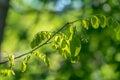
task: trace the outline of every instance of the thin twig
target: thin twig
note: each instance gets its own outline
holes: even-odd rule
[[[14,59],[17,59],[32,53],[33,52],[43,46],[51,43],[52,42],[49,42],[54,36],[62,30],[68,25],[72,24],[82,19],[79,19],[71,22],[69,22],[65,24],[57,31],[47,40],[42,44],[36,47],[30,51],[15,57]],[[8,60],[7,60],[0,62],[0,64],[3,64],[8,62]]]

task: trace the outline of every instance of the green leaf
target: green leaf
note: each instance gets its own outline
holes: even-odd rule
[[[41,40],[45,40],[47,36],[46,37],[47,33],[47,32],[42,31],[40,34],[40,36]]]
[[[7,76],[10,76],[15,75],[14,71],[11,69],[0,69],[0,74]]]
[[[114,29],[115,33],[116,40],[120,41],[120,24],[117,25],[119,26]]]
[[[76,33],[78,31],[74,28],[72,29],[74,29],[71,35],[71,39],[69,39],[70,43],[70,48],[71,58],[71,62],[75,62],[73,60],[73,58],[77,58],[76,59],[76,63],[78,59],[77,59],[79,56],[79,55],[81,48],[81,43],[79,38]]]
[[[8,59],[10,67],[11,69],[14,65],[14,61],[15,63],[14,59],[14,55],[8,55],[6,58]]]
[[[48,40],[51,36],[51,33],[47,33],[47,38]]]
[[[63,52],[62,48],[59,47],[58,50],[59,54],[63,55],[64,50]]]
[[[39,52],[38,51],[34,51],[32,54],[32,55],[37,56],[39,56]]]
[[[40,52],[39,57],[45,64],[46,62],[46,64],[49,68],[50,64],[49,61],[46,55],[41,53]]]
[[[31,57],[29,54],[27,57],[25,57],[23,61],[25,62],[23,63],[27,63]]]
[[[99,20],[97,16],[93,16],[92,18],[91,16],[91,24],[94,29],[98,29],[99,27]]]
[[[68,45],[64,48],[62,48],[62,52],[63,50],[62,55],[62,56],[67,59],[69,59],[71,56],[70,47]]]
[[[107,26],[113,30],[115,30],[117,32],[116,30],[119,29],[119,22],[113,18],[109,17],[107,19]]]
[[[41,31],[43,32],[38,32],[34,37],[32,41],[30,46],[32,47],[30,48],[35,48],[37,46],[43,42],[41,41],[43,41],[50,38],[51,37],[51,33],[50,33],[46,31]]]
[[[22,65],[21,71],[24,72],[25,72],[27,68],[27,65],[23,60]]]
[[[71,57],[71,63],[77,63],[79,60],[79,56],[73,56],[75,57]]]
[[[56,41],[54,42],[60,42],[60,36],[56,35],[58,36],[55,36],[54,40]]]
[[[12,70],[7,70],[7,76],[10,76],[15,75],[14,71]]]
[[[25,72],[27,68],[27,64],[31,57],[31,55],[26,56],[23,60],[22,63],[21,71],[24,72]]]
[[[67,44],[66,40],[64,39],[63,39],[61,44],[61,48],[65,48]]]
[[[112,28],[113,24],[113,18],[109,17],[107,19],[107,26]]]
[[[41,43],[40,34],[41,33],[37,33],[33,39],[31,43],[31,48],[33,48],[37,46]]]
[[[106,16],[102,15],[98,15],[99,20],[100,22],[100,26],[103,28],[105,28],[107,24],[107,20]]]
[[[60,33],[62,37],[66,37],[66,35],[68,39],[70,35],[71,34],[69,29],[70,29],[71,26],[69,25],[67,26],[66,27],[64,31],[61,32],[63,33]]]
[[[86,29],[88,30],[89,26],[89,20],[86,18],[85,17],[82,21],[82,26]]]
[[[81,43],[79,38],[78,38],[75,34],[70,42],[70,47],[71,55],[74,56],[78,56],[80,52],[81,48]]]
[[[79,38],[76,33],[77,31],[75,27],[71,26],[66,30],[68,30],[67,33],[69,34],[64,33],[66,34],[62,33],[61,34],[56,36],[55,38],[55,42],[54,46],[62,56],[66,59],[70,60],[72,62],[77,62],[79,58],[78,59],[81,48],[81,43]],[[72,59],[75,58],[77,59]]]
[[[54,49],[58,49],[58,45],[57,44],[53,44],[52,47]]]
[[[69,40],[72,40],[74,34],[74,30],[73,26],[70,26],[69,31],[70,31],[70,35]]]

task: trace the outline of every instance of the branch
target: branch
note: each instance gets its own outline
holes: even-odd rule
[[[47,40],[42,44],[36,47],[30,51],[15,57],[14,59],[17,59],[32,53],[33,52],[43,46],[51,43],[52,42],[49,42],[54,36],[62,30],[68,25],[72,24],[82,19],[79,19],[71,22],[69,22],[65,24],[59,29],[57,30],[59,31],[57,31]],[[3,64],[8,62],[8,60],[7,60],[0,62],[0,64]]]

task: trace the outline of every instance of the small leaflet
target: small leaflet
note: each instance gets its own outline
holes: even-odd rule
[[[91,16],[91,24],[94,29],[98,29],[99,27],[99,20],[97,16],[93,16],[92,18]]]

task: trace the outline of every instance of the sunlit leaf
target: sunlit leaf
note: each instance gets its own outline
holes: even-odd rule
[[[1,71],[0,69],[0,74],[7,76],[10,76],[15,75],[14,71],[11,69],[2,69]]]
[[[15,75],[15,73],[12,69],[11,71],[12,75]]]
[[[47,36],[46,37],[47,33],[47,32],[42,31],[40,34],[40,36],[41,40],[45,40]]]
[[[23,61],[22,63],[22,67],[21,71],[24,72],[25,72],[27,68],[27,64]]]
[[[46,64],[49,68],[50,64],[49,61],[46,55],[41,53],[40,52],[39,57],[45,64],[46,62]]]
[[[69,40],[72,40],[74,32],[74,30],[73,26],[70,26],[69,32],[70,30],[70,35]]]
[[[31,43],[31,48],[33,48],[37,46],[41,43],[40,35],[41,34],[37,33]]]
[[[52,47],[54,49],[58,49],[58,46],[55,44],[53,44]]]
[[[70,45],[71,57],[78,57],[81,49],[81,43],[79,39],[75,34],[70,42]]]
[[[14,59],[14,55],[8,55],[6,58],[8,59],[10,67],[11,69],[14,65],[14,61],[15,63]]]
[[[43,32],[38,32],[34,37],[32,41],[30,46],[32,47],[30,48],[34,48],[40,44],[41,44],[41,42],[45,40],[50,38],[51,37],[51,33],[46,31],[41,31]]]
[[[86,29],[88,30],[89,26],[89,20],[86,18],[85,17],[82,21],[82,26]]]
[[[60,37],[59,36],[55,36],[55,39],[53,39],[57,42],[60,42]]]
[[[23,60],[21,70],[23,72],[25,72],[27,68],[27,64],[31,57],[31,55],[26,56]]]
[[[32,55],[37,56],[39,56],[39,52],[38,51],[34,51],[32,54]]]
[[[51,37],[51,33],[47,33],[47,38],[49,39]]]
[[[114,29],[115,33],[114,33],[116,37],[117,40],[120,41],[120,25],[118,23],[119,26]]]
[[[62,54],[63,57],[67,59],[68,59],[72,56],[71,55],[70,49],[68,45],[67,44],[65,48],[62,48],[63,53]]]
[[[14,59],[14,55],[12,55],[10,61],[11,68],[13,65],[14,67],[14,61],[15,63]]]
[[[67,43],[65,39],[63,39],[61,45],[62,48],[66,47]]]
[[[98,29],[99,27],[99,20],[97,16],[93,16],[92,18],[91,16],[91,24],[94,29]]]
[[[70,27],[66,30],[69,30],[66,32],[69,33],[69,35],[67,34],[67,36],[65,32],[65,35],[64,33],[60,33],[62,34],[55,37],[55,42],[54,47],[56,47],[59,53],[66,59],[70,60],[72,62],[77,62],[78,60],[79,55],[81,48],[81,43],[79,38],[76,33],[77,31],[75,27],[73,26],[68,26]],[[75,58],[77,59],[72,59]]]
[[[80,50],[81,50],[81,43],[79,43],[80,45],[79,47],[76,47],[75,54],[74,56],[79,56]]]

